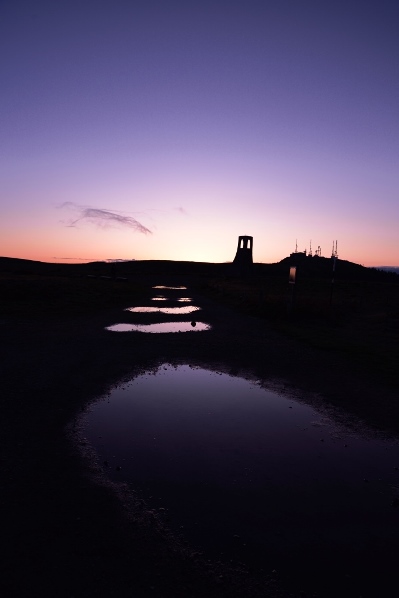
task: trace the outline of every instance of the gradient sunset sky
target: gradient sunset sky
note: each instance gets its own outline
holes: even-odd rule
[[[0,255],[46,261],[83,261],[109,259],[165,259],[221,262],[233,260],[239,235],[254,236],[254,262],[277,262],[295,250],[321,247],[321,254],[328,257],[336,239],[340,258],[369,266],[399,265],[399,9],[398,1],[216,0],[131,0],[56,1],[0,0],[0,216]]]

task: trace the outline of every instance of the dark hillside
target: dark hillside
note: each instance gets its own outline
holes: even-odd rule
[[[6,273],[20,275],[73,276],[100,276],[125,277],[143,275],[182,275],[235,277],[230,263],[217,263],[163,260],[141,260],[121,262],[109,262],[101,261],[77,264],[51,263],[7,257],[0,257],[0,273]],[[256,263],[253,268],[252,277],[277,276],[288,278],[289,267],[296,264],[298,275],[302,278],[314,278],[331,279],[333,263],[331,258],[303,256],[299,253],[298,256],[289,256],[276,263]],[[344,260],[337,259],[334,277],[344,280],[354,280],[389,282],[399,282],[399,278],[395,272],[373,268],[369,268]]]
[[[384,271],[374,268],[370,268],[345,260],[337,259],[335,266],[335,277],[344,280],[357,280],[387,282],[392,282],[399,281],[399,279],[395,273]],[[301,277],[316,278],[331,278],[333,271],[333,259],[315,256],[306,256],[302,258],[296,259],[290,256],[280,261],[278,265],[285,268],[288,273],[289,266],[296,265],[298,273]]]

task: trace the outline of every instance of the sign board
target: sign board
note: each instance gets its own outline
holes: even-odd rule
[[[295,284],[296,280],[296,266],[292,266],[291,268],[290,266],[289,279],[289,284]]]

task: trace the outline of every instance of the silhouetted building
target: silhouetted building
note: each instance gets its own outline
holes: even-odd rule
[[[307,257],[312,257],[307,255],[306,251],[302,252],[297,251],[290,254],[290,260],[292,264],[296,265],[305,261]]]
[[[251,273],[253,265],[253,236],[239,236],[237,249],[235,259],[234,257],[233,266],[234,272],[239,275],[245,275]]]

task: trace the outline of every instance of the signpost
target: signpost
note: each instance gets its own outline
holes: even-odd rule
[[[331,282],[330,295],[330,307],[332,304],[333,293],[335,278],[335,273],[337,257],[335,256],[331,259],[333,259],[332,278]]]
[[[292,313],[294,308],[295,290],[297,267],[295,266],[290,266],[289,275],[289,284],[291,288],[291,291],[289,295],[288,303],[287,308],[288,306],[288,314]]]

